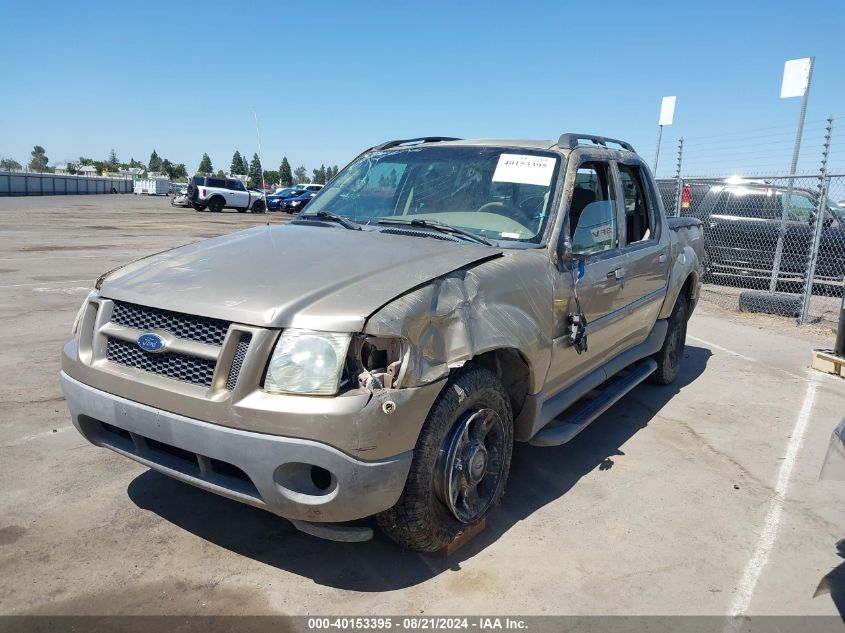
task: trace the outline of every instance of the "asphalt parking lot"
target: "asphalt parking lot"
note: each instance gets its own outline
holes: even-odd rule
[[[691,321],[682,376],[673,387],[640,386],[569,444],[556,448],[517,446],[506,498],[482,534],[448,560],[403,552],[380,535],[365,544],[332,544],[300,533],[283,519],[178,483],[108,451],[91,446],[73,429],[58,385],[59,353],[80,303],[98,274],[135,258],[195,240],[263,223],[288,222],[289,215],[212,214],[172,208],[166,198],[127,196],[0,198],[0,540],[0,614],[85,614],[567,614],[836,614],[845,610],[845,566],[837,555],[836,543],[845,536],[845,482],[818,480],[830,433],[845,413],[845,381],[808,370],[811,348],[831,346],[832,334],[762,317],[735,315],[703,303]]]

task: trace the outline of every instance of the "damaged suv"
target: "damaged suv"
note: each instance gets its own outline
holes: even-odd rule
[[[335,177],[289,225],[261,226],[153,255],[102,275],[82,306],[63,354],[61,382],[75,426],[85,438],[175,478],[287,518],[305,532],[337,540],[364,540],[373,534],[354,520],[375,515],[382,530],[399,544],[418,551],[436,551],[483,521],[505,492],[514,441],[549,447],[567,442],[646,377],[664,385],[676,379],[683,353],[687,321],[700,295],[701,224],[693,218],[667,218],[648,167],[626,142],[566,133],[556,141],[467,141],[437,137],[389,142],[366,151]],[[231,261],[251,261],[254,266],[232,266]]]

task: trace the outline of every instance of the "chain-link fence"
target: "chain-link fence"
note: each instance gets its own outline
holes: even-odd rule
[[[752,178],[699,178],[687,177],[658,180],[658,186],[667,214],[695,217],[703,221],[705,248],[705,276],[702,297],[728,308],[773,314],[796,319],[799,323],[812,322],[837,323],[845,279],[845,173],[821,176],[756,176]]]

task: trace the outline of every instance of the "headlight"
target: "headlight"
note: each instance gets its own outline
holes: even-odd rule
[[[265,391],[280,393],[305,393],[319,395],[331,395],[337,392],[351,334],[328,333],[297,329],[285,329],[281,335],[270,360],[264,384]]]
[[[297,206],[302,203],[301,202],[301,201],[292,201],[291,204],[291,206]]]

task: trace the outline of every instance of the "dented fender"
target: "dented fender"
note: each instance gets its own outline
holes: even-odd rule
[[[551,267],[547,249],[520,250],[509,251],[499,257],[443,275],[394,299],[370,316],[363,333],[378,336],[397,336],[404,340],[407,347],[399,382],[402,387],[418,386],[445,378],[450,370],[483,353],[499,349],[517,350],[529,367],[529,394],[541,391],[550,364],[553,305]]]

